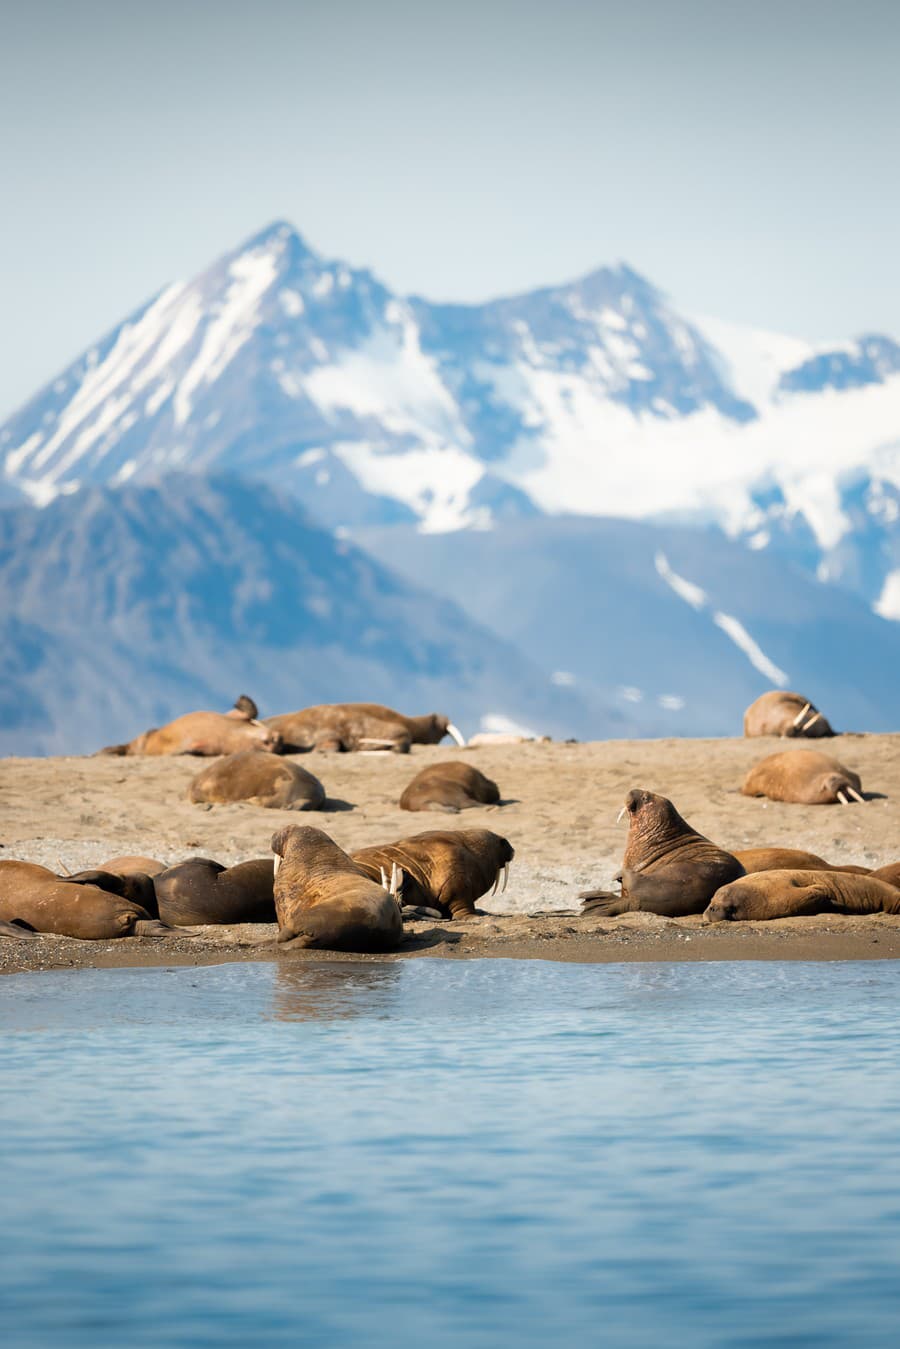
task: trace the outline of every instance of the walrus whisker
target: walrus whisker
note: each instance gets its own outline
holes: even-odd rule
[[[460,748],[466,747],[466,741],[457,727],[453,724],[448,722],[446,733],[455,741]]]
[[[838,799],[842,805],[849,805],[850,803],[848,798],[844,794],[842,790],[838,790],[836,794]]]
[[[623,805],[621,809],[616,818],[616,824],[620,823],[627,810],[627,806]]]
[[[793,722],[793,725],[796,726],[800,723],[810,710],[811,705],[808,701],[801,711],[796,717]]]
[[[819,720],[821,719],[821,713],[816,712],[814,716],[802,726],[801,730],[805,732]]]
[[[507,887],[509,875],[509,864],[508,862],[503,865],[503,881],[500,893],[504,893]]]
[[[847,793],[857,801],[862,804],[866,804],[865,798],[849,785],[846,789]]]

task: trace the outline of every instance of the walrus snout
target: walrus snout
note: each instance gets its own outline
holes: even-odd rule
[[[841,774],[830,774],[823,779],[821,790],[826,799],[835,799],[845,806],[851,804],[851,798],[864,805],[866,800],[853,786],[847,777]]]

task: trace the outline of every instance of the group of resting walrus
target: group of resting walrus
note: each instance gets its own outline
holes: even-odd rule
[[[210,859],[194,858],[170,867],[151,857],[115,857],[88,871],[62,876],[32,862],[0,861],[0,935],[26,937],[46,932],[86,939],[186,935],[185,927],[252,922],[277,922],[282,946],[377,952],[394,949],[403,939],[403,917],[457,919],[477,915],[476,900],[506,881],[514,851],[507,839],[486,829],[431,831],[348,854],[320,829],[288,825],[272,835],[271,856],[226,867]],[[637,788],[628,793],[621,813],[629,815],[629,832],[617,891],[582,891],[582,913],[609,917],[640,910],[675,918],[701,913],[707,921],[767,919],[825,912],[900,914],[900,862],[872,871],[862,867],[833,865],[813,854],[794,849],[765,848],[728,852],[695,831],[667,798]],[[251,800],[284,808],[318,808],[325,799],[321,784],[308,773],[298,796],[290,796],[298,781],[291,772],[259,789],[255,761],[292,748],[408,752],[411,743],[437,744],[447,733],[464,745],[457,729],[443,716],[406,717],[373,703],[315,707],[260,723],[253,701],[243,696],[229,714],[193,713],[103,754],[225,754],[191,784],[191,800]],[[753,768],[741,788],[744,794],[815,803],[863,801],[859,776],[828,757],[806,749],[771,755]],[[403,792],[402,807],[453,811],[500,801],[497,786],[468,764],[446,762],[426,767]],[[763,694],[745,713],[745,734],[817,739],[834,734],[825,717],[796,693]],[[240,796],[222,795],[221,768],[232,760],[252,791]],[[270,760],[274,767],[305,773],[295,765]]]

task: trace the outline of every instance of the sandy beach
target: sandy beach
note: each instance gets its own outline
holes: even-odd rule
[[[271,835],[285,823],[316,823],[347,850],[434,828],[484,827],[507,836],[516,849],[508,891],[481,904],[491,914],[464,923],[427,921],[408,924],[408,939],[397,953],[384,956],[339,956],[343,960],[394,960],[415,957],[509,957],[594,962],[653,960],[883,959],[900,957],[900,916],[853,918],[835,915],[703,927],[699,917],[675,920],[635,913],[616,919],[578,917],[578,890],[610,883],[620,864],[627,826],[615,822],[624,794],[634,786],[668,795],[691,825],[728,849],[776,845],[808,849],[834,862],[877,867],[900,858],[900,735],[838,736],[820,747],[860,774],[869,799],[864,806],[798,806],[742,797],[739,784],[751,764],[789,742],[739,739],[530,744],[472,749],[415,747],[410,756],[305,754],[297,761],[323,781],[328,795],[327,810],[301,814],[246,805],[196,806],[185,799],[189,781],[209,762],[188,757],[151,759],[81,758],[11,759],[0,761],[0,858],[34,861],[60,871],[87,868],[117,854],[140,853],[171,863],[193,856],[212,857],[225,864],[268,855]],[[240,925],[167,940],[136,938],[94,943],[44,935],[33,940],[0,939],[0,971],[206,964],[230,960],[328,960],[330,952],[278,952],[273,925]],[[504,804],[451,815],[401,812],[397,803],[405,784],[425,763],[462,756],[499,783]]]

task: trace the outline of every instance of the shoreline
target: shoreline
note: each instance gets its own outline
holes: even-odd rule
[[[411,922],[406,925],[408,938],[396,952],[367,954],[320,950],[281,951],[276,942],[276,926],[267,924],[197,929],[199,936],[167,939],[125,938],[107,942],[89,942],[47,935],[25,940],[4,939],[0,945],[0,975],[75,969],[198,967],[227,963],[278,962],[286,965],[323,962],[388,963],[420,958],[543,960],[566,963],[597,964],[657,962],[687,963],[724,962],[900,960],[900,915],[824,915],[759,922],[704,925],[699,917],[672,920],[641,913],[591,924],[589,920],[566,916],[492,916],[460,923]]]

